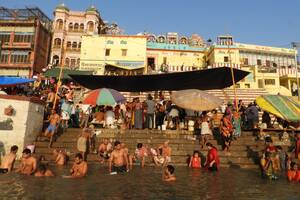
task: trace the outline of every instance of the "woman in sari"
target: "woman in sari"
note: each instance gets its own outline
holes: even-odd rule
[[[211,143],[206,143],[206,145],[208,149],[207,157],[205,165],[205,168],[211,171],[218,171],[219,166],[220,162],[217,150]]]
[[[222,137],[224,141],[224,150],[229,151],[229,149],[232,139],[233,126],[231,121],[230,116],[229,114],[225,113],[223,118],[222,119],[220,130],[221,131]]]

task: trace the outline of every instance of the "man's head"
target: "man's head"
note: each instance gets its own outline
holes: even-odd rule
[[[199,151],[194,151],[193,156],[195,157],[199,157]]]
[[[175,168],[171,165],[167,165],[166,170],[171,174],[173,174],[175,170]]]
[[[208,149],[212,149],[213,147],[213,145],[212,144],[208,142],[207,144],[206,142],[206,145]]]
[[[11,153],[17,153],[18,149],[18,146],[17,145],[13,145],[10,150]]]
[[[55,114],[56,112],[55,108],[54,110],[53,108],[51,111],[52,114]]]
[[[44,164],[40,164],[38,167],[38,172],[42,173],[40,174],[45,174],[46,170],[46,166]]]
[[[104,139],[103,142],[106,146],[108,143],[108,139]]]
[[[81,163],[83,159],[82,154],[78,153],[75,155],[75,162],[76,164],[80,164]]]
[[[22,153],[23,154],[22,157],[25,158],[29,158],[31,155],[31,150],[27,148],[25,148]]]
[[[121,145],[120,141],[115,141],[114,146],[115,149],[120,150],[121,149]]]
[[[297,171],[298,170],[298,166],[297,163],[293,162],[291,162],[291,169]]]
[[[165,141],[163,145],[164,147],[168,147],[169,143],[169,140],[168,140],[166,141]]]
[[[140,149],[144,146],[143,145],[142,143],[138,143],[137,146],[138,149]]]

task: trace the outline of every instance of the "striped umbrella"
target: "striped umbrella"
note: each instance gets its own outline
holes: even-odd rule
[[[122,94],[117,91],[113,89],[103,88],[99,89],[93,90],[92,91],[88,93],[88,94],[83,101],[84,104],[99,105],[114,105],[118,103],[121,103],[126,101],[126,99]]]
[[[285,96],[281,95],[263,95],[256,98],[256,102],[259,107],[264,110],[276,116],[286,120],[290,122],[299,122],[300,120],[300,104],[295,101],[290,97]]]

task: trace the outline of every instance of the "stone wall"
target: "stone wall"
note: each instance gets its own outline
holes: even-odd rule
[[[13,130],[3,130],[3,128],[0,128],[0,148],[1,154],[7,153],[12,145],[18,145],[19,149],[18,153],[18,157],[20,157],[23,149],[27,144],[33,144],[37,136],[41,133],[43,124],[44,109],[43,102],[39,101],[38,99],[18,96],[0,95],[0,123],[10,118],[12,121]],[[14,111],[12,116],[8,116],[4,114],[4,109],[11,105],[13,107]]]

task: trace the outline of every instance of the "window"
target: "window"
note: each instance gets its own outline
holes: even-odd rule
[[[56,29],[61,30],[63,29],[63,20],[62,19],[58,19],[56,22]]]
[[[94,23],[91,21],[90,20],[87,24],[87,28],[88,32],[93,32],[94,30]]]
[[[248,84],[245,84],[245,88],[250,88],[250,84],[246,83]]]
[[[71,63],[70,67],[73,68],[75,67],[76,63],[76,59],[71,59]]]
[[[244,60],[243,64],[244,62],[244,65],[249,65],[249,63],[248,58],[244,58],[243,62]]]
[[[167,57],[163,57],[163,64],[167,64]]]
[[[8,56],[8,51],[2,50],[0,56],[0,63],[8,63],[8,59],[9,55]]]
[[[28,63],[29,61],[30,56],[30,52],[22,51],[14,51],[11,53],[11,57],[10,59],[11,63]]]
[[[65,60],[65,66],[69,67],[70,61],[69,57],[68,59],[67,57]]]
[[[228,56],[224,56],[224,62],[229,62],[229,57]]]
[[[272,66],[276,68],[277,67],[277,63],[273,62],[272,65]]]
[[[275,79],[265,79],[265,85],[275,85]]]
[[[77,42],[73,42],[72,45],[72,49],[76,49],[77,47]]]
[[[3,43],[9,42],[10,38],[10,33],[1,33],[0,36],[0,41]]]
[[[78,49],[82,48],[81,47],[81,42],[79,42],[78,45]]]
[[[61,45],[61,39],[59,38],[55,38],[54,41],[54,47],[60,47]]]
[[[257,59],[257,65],[260,66],[262,65],[262,61],[259,59]]]
[[[121,50],[122,52],[122,56],[127,56],[127,49],[123,49]]]
[[[78,32],[79,30],[79,25],[80,24],[76,23],[74,25],[74,31]]]
[[[271,62],[268,60],[266,60],[266,65],[267,67],[271,67]]]
[[[127,43],[128,42],[123,40],[119,42],[121,43],[119,44],[123,44],[126,45]]]
[[[67,43],[67,49],[71,48],[72,44],[69,40]]]
[[[83,32],[84,30],[84,24],[82,22],[80,25],[80,31]]]
[[[33,35],[26,34],[16,33],[14,36],[14,42],[19,43],[28,43],[32,42],[33,38]]]
[[[106,49],[105,52],[105,56],[110,56],[110,49]]]
[[[73,23],[69,23],[69,28],[68,26],[69,31],[73,31]]]

